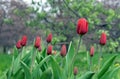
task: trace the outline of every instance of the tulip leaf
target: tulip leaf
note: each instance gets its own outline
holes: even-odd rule
[[[40,62],[39,63],[37,66],[36,65],[32,75],[35,79],[39,79],[41,75],[43,70],[42,71],[42,66],[43,68],[45,63],[46,65],[46,63],[50,58],[52,56],[48,56],[46,57]],[[46,70],[46,69],[45,68],[45,70]]]
[[[30,52],[26,54],[22,59],[22,61],[28,65],[30,68],[31,62],[31,57],[32,57]]]
[[[21,60],[21,65],[24,71],[25,75],[25,79],[32,79],[31,76],[30,70],[28,66],[22,61]]]
[[[114,77],[115,74],[116,76],[116,74],[120,68],[120,65],[119,67],[113,68],[108,71],[103,75],[101,79],[110,79]],[[115,79],[116,79],[116,78],[115,77]]]
[[[36,66],[36,69],[41,68],[41,66],[45,64],[51,57],[50,55],[46,57]]]
[[[116,57],[116,56],[117,55],[113,56],[109,59],[107,59],[109,60],[105,62],[101,69],[98,73],[98,79],[100,79],[107,71],[112,64]]]
[[[46,57],[46,47],[42,52],[42,57]]]
[[[13,62],[14,62],[13,65],[13,75],[15,75],[19,70],[21,68],[20,63],[20,58],[21,52],[17,57]]]
[[[83,75],[82,76],[77,78],[78,79],[92,79],[92,77],[94,74],[94,72],[89,71],[87,72]]]
[[[66,71],[65,72],[67,76],[68,74],[69,78],[72,74],[73,68],[73,62],[72,64],[74,53],[74,48],[72,44],[72,42],[70,42],[70,43],[66,57],[65,69]]]
[[[40,78],[42,73],[42,72],[40,68],[35,68],[33,71],[32,75],[32,79],[40,79],[38,78],[42,79]]]
[[[52,70],[50,68],[48,69],[42,73],[41,77],[37,78],[34,79],[52,79]]]
[[[49,62],[48,62],[51,66],[53,72],[53,76],[54,78],[52,79],[65,79],[64,76],[64,75],[61,68],[60,67],[55,59],[51,56]]]

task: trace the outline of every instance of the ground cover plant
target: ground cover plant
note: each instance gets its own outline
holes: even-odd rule
[[[24,36],[16,43],[16,48],[14,48],[14,54],[12,59],[12,63],[10,68],[6,70],[5,74],[2,77],[2,78],[7,79],[113,79],[119,79],[120,77],[118,74],[120,72],[118,72],[120,67],[118,63],[117,62],[117,66],[116,63],[114,65],[114,60],[117,59],[115,58],[120,56],[116,54],[110,54],[105,56],[108,58],[103,58],[105,57],[103,52],[102,49],[101,49],[100,53],[99,51],[95,60],[94,56],[96,55],[94,46],[91,46],[91,48],[89,52],[88,51],[84,52],[84,56],[78,56],[81,55],[79,52],[81,44],[81,41],[83,37],[88,31],[88,23],[86,19],[84,18],[80,18],[78,21],[76,31],[79,37],[79,42],[77,48],[74,48],[74,45],[71,40],[68,50],[67,49],[65,44],[63,44],[60,51],[53,51],[54,44],[53,46],[51,43],[53,37],[51,32],[46,39],[47,45],[47,46],[43,48],[42,45],[43,44],[41,40],[42,40],[40,36],[37,36],[31,49],[27,52],[26,47],[27,43],[27,39],[28,39],[26,35],[22,35]],[[107,41],[107,36],[105,32],[102,32],[99,43],[100,43],[100,48],[105,48],[104,47],[105,44],[106,46]],[[84,61],[85,65],[86,65],[85,70],[80,68],[77,64],[77,63],[82,62],[77,60],[80,57],[81,57],[80,60],[85,60],[82,58],[86,58],[86,61]]]

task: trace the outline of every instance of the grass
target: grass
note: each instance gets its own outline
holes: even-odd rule
[[[10,67],[12,59],[12,56],[10,55],[4,54],[0,54],[0,76],[3,74],[3,70],[4,71],[8,68]]]

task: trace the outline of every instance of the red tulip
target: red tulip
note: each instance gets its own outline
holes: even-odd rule
[[[53,54],[52,53],[52,45],[49,45],[47,49],[47,55]]]
[[[100,39],[100,43],[101,45],[105,45],[107,40],[106,34],[103,32],[101,35]]]
[[[61,51],[60,54],[62,57],[66,56],[66,45],[62,45]]]
[[[74,67],[74,75],[77,75],[78,71],[78,68],[76,67]]]
[[[80,18],[78,21],[77,25],[77,29],[76,30],[79,35],[83,35],[87,33],[88,31],[88,23],[86,19],[84,18]]]
[[[21,40],[19,40],[16,44],[16,48],[19,49],[22,47],[21,44]]]
[[[35,40],[35,42],[34,47],[39,48],[40,46],[40,44],[41,40],[39,36],[37,36]]]
[[[92,57],[94,54],[94,47],[92,46],[90,50],[90,56]]]
[[[47,38],[46,40],[49,44],[52,40],[52,33],[50,33]]]
[[[21,44],[22,46],[26,46],[27,42],[27,36],[25,35],[23,35],[21,40]]]

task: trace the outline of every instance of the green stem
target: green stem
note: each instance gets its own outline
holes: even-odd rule
[[[90,62],[89,69],[91,72],[92,62],[92,57],[90,57]]]
[[[78,53],[80,46],[82,38],[82,35],[80,35],[80,37],[78,45],[77,50],[73,57],[72,62],[73,63],[75,59],[75,58]]]
[[[74,79],[76,79],[76,75],[74,75]]]
[[[100,46],[100,49],[98,62],[98,71],[99,71],[101,63],[102,53],[102,46]]]
[[[80,36],[80,37],[77,50],[76,53],[78,53],[80,47],[82,36]]]

